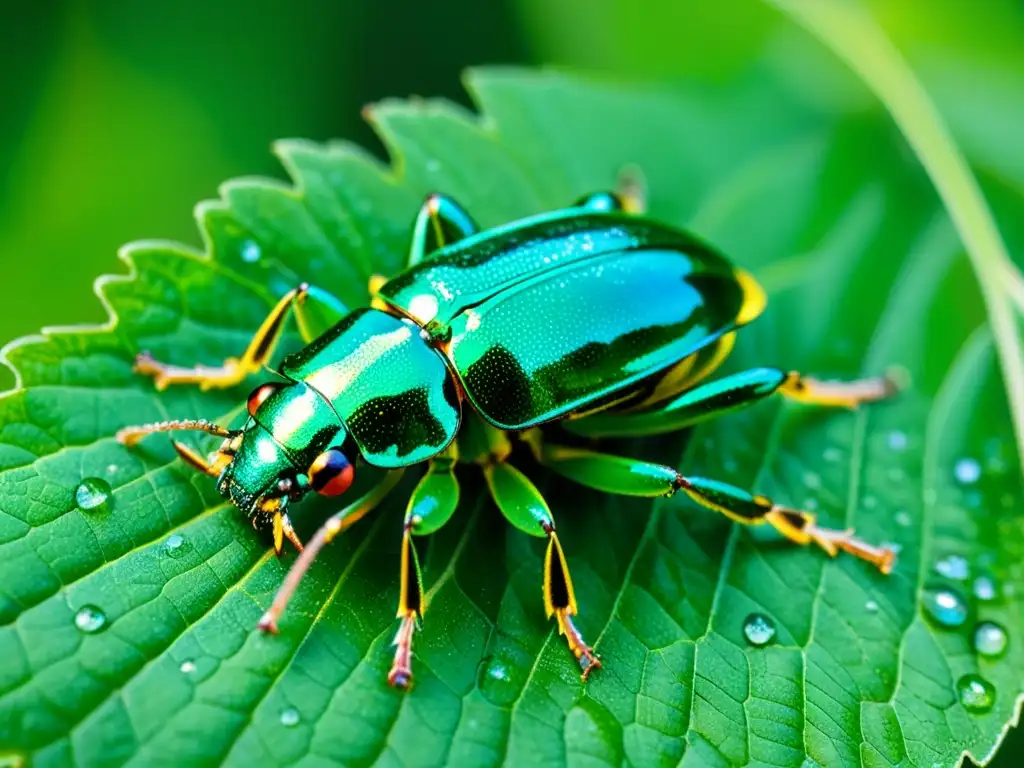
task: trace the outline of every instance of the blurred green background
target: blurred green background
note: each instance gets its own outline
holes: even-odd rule
[[[129,1],[52,0],[8,7],[0,32],[0,264],[3,276],[0,342],[37,331],[42,326],[104,319],[90,286],[95,275],[124,269],[114,256],[119,245],[137,238],[164,237],[199,244],[190,211],[198,200],[215,196],[218,183],[235,175],[283,175],[268,146],[278,137],[349,138],[381,150],[358,114],[364,103],[390,95],[443,95],[466,103],[458,73],[467,66],[489,63],[554,64],[624,76],[727,82],[762,59],[814,98],[840,111],[878,108],[852,77],[815,43],[760,0],[681,1],[549,0],[333,2],[326,0],[295,0],[287,6],[272,0],[177,0]],[[869,0],[872,11],[921,76],[990,185],[1003,184],[1019,195],[1024,183],[1024,69],[1024,5],[1016,0]]]
[[[196,201],[215,196],[219,182],[240,175],[284,176],[268,147],[280,137],[348,138],[382,151],[359,115],[361,105],[389,95],[441,95],[467,103],[458,75],[465,66],[484,64],[549,64],[598,71],[612,76],[726,83],[762,61],[811,99],[839,111],[855,112],[880,108],[848,72],[807,36],[759,0],[647,0],[641,3],[612,0],[453,0],[443,3],[391,0],[359,2],[242,0],[49,1],[8,5],[0,29],[0,297],[0,343],[36,331],[43,326],[105,319],[90,285],[98,274],[124,271],[114,256],[119,245],[137,238],[164,237],[199,245],[191,213]],[[1010,0],[864,0],[930,91],[997,207],[1019,206],[1024,190],[1024,2]],[[1024,742],[1018,737],[1001,758],[1009,766]],[[13,381],[6,370],[0,372],[0,390]]]

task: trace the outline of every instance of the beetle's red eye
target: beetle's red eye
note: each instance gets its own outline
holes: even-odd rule
[[[354,468],[339,448],[331,448],[320,454],[313,462],[308,472],[310,487],[318,493],[325,496],[336,496],[345,492],[353,482],[354,474]]]
[[[271,382],[263,384],[258,387],[249,395],[247,403],[248,414],[254,416],[259,407],[275,392],[283,385]]]

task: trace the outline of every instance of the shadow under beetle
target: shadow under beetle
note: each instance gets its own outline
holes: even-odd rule
[[[479,464],[497,507],[515,528],[548,540],[543,569],[543,602],[579,663],[583,679],[602,663],[571,620],[578,608],[568,567],[548,504],[529,479],[507,461],[515,438],[526,443],[540,464],[576,482],[609,493],[656,497],[682,490],[696,502],[744,524],[768,523],[797,544],[816,544],[834,557],[841,549],[890,572],[896,555],[853,538],[852,531],[819,528],[815,516],[713,479],[684,476],[674,468],[550,442],[552,426],[590,437],[651,435],[679,430],[779,393],[796,401],[849,408],[893,394],[895,387],[884,377],[844,383],[822,381],[773,368],[755,368],[701,383],[729,355],[737,329],[758,317],[767,301],[757,281],[692,235],[643,217],[640,185],[633,183],[620,194],[599,192],[568,208],[481,232],[463,209],[444,195],[428,196],[415,222],[407,270],[389,280],[373,280],[371,307],[349,311],[327,293],[303,283],[279,300],[241,357],[217,367],[177,367],[139,355],[135,370],[153,378],[158,389],[191,382],[205,389],[232,387],[268,363],[291,310],[308,347],[284,359],[279,372],[286,381],[261,384],[249,397],[246,425],[233,431],[204,420],[178,420],[122,429],[117,438],[129,446],[153,431],[200,430],[225,438],[220,448],[206,459],[176,440],[175,447],[186,463],[218,479],[218,490],[258,525],[271,527],[277,553],[287,537],[301,552],[258,627],[275,633],[279,617],[319,549],[381,502],[409,465],[427,465],[408,503],[401,552],[401,583],[395,657],[387,680],[400,689],[412,684],[412,639],[425,609],[422,579],[412,536],[434,533],[448,521],[459,502],[456,463]],[[302,549],[286,510],[310,491],[335,497],[350,488],[357,461],[388,470],[379,484],[328,520]],[[312,301],[341,320],[314,340],[306,312]]]

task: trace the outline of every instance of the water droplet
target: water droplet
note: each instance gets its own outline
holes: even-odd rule
[[[903,546],[901,543],[892,541],[885,541],[880,543],[880,548],[891,550],[894,554],[898,555],[902,552]]]
[[[895,520],[897,524],[903,527],[909,527],[912,523],[912,519],[908,512],[902,510],[897,512],[895,516]]]
[[[995,582],[991,577],[982,575],[976,578],[973,584],[973,594],[980,600],[986,602],[994,600],[997,592]]]
[[[955,479],[963,484],[972,484],[978,481],[981,475],[981,467],[978,461],[972,458],[962,458],[955,463],[954,470]]]
[[[300,715],[297,709],[293,707],[287,707],[280,712],[280,723],[286,727],[295,727],[300,721]]]
[[[436,159],[430,159],[426,161],[426,170],[430,172],[438,172],[441,168],[441,163]]]
[[[817,510],[819,506],[819,503],[817,499],[813,497],[809,497],[804,500],[802,506],[804,510],[812,512]]]
[[[823,454],[823,458],[830,463],[836,463],[842,459],[842,452],[838,449],[834,447],[828,447]]]
[[[112,491],[109,483],[103,479],[92,477],[83,479],[74,492],[77,506],[84,511],[89,512],[102,510],[108,502]]]
[[[887,440],[887,444],[889,448],[895,451],[902,451],[906,449],[908,443],[908,439],[906,434],[898,430],[894,430],[888,434]]]
[[[477,684],[481,692],[488,701],[500,706],[509,706],[517,699],[519,687],[513,683],[514,675],[514,668],[510,668],[500,658],[492,656],[485,656],[479,663],[477,670]]]
[[[1000,625],[990,621],[985,621],[978,624],[973,635],[973,644],[976,651],[979,655],[990,658],[1000,656],[1006,649],[1008,642],[1006,631]]]
[[[751,613],[745,620],[743,626],[743,632],[748,642],[755,647],[762,647],[770,643],[776,635],[776,629],[774,623],[769,617],[759,613]]]
[[[254,240],[246,240],[241,244],[240,255],[242,260],[247,263],[256,263],[261,257],[262,253],[259,245]]]
[[[803,474],[803,481],[805,486],[812,489],[819,489],[821,486],[821,480],[819,476],[812,472],[808,471]]]
[[[991,683],[976,674],[968,674],[961,677],[957,682],[956,686],[961,704],[968,712],[979,714],[985,713],[991,710],[995,701],[995,690]]]
[[[175,532],[169,536],[164,543],[164,550],[169,556],[177,558],[182,556],[188,551],[190,547],[188,542],[184,536]]]
[[[927,613],[938,625],[945,627],[958,627],[964,624],[967,618],[968,611],[966,603],[957,593],[947,589],[927,589],[924,594],[924,606]]]
[[[507,681],[509,678],[509,674],[507,669],[502,663],[495,661],[487,666],[485,674],[489,679],[500,681]]]
[[[74,621],[77,628],[81,631],[90,634],[96,633],[103,629],[106,625],[107,621],[106,615],[98,607],[91,605],[85,605],[76,612]]]
[[[116,464],[109,464],[106,468],[106,474],[116,474],[119,468]]]
[[[874,600],[868,600],[865,604],[865,608],[868,612],[873,613],[877,612],[879,609],[878,603]]]
[[[180,667],[180,671],[185,674],[191,674],[195,672],[197,668],[194,662],[190,660],[186,660],[181,663]]]
[[[957,555],[950,555],[936,562],[934,567],[935,571],[944,577],[960,581],[964,581],[968,579],[969,575],[969,566],[967,560],[961,556]]]
[[[864,509],[874,509],[877,505],[877,499],[873,496],[865,496],[862,502]]]

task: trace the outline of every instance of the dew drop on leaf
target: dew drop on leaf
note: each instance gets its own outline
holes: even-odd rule
[[[286,727],[295,727],[300,721],[300,715],[297,709],[293,707],[287,707],[280,712],[280,723]]]
[[[957,555],[950,555],[937,561],[934,567],[935,571],[944,577],[960,581],[964,581],[968,579],[969,575],[969,566],[967,560],[961,556]]]
[[[981,475],[981,467],[978,461],[972,458],[962,458],[957,461],[954,466],[954,475],[957,481],[963,484],[972,484],[978,481]]]
[[[896,429],[888,434],[887,440],[887,444],[889,448],[895,451],[902,451],[906,449],[908,442],[907,434]]]
[[[1006,649],[1008,642],[1007,634],[1003,627],[994,622],[985,621],[978,624],[973,634],[973,645],[976,652],[981,656],[990,658],[1000,656]]]
[[[516,686],[512,684],[513,678],[513,672],[506,663],[497,657],[486,656],[482,659],[477,669],[477,684],[482,694],[490,701],[497,704],[505,704],[513,702],[517,695]]]
[[[991,710],[995,701],[995,690],[991,683],[976,674],[968,674],[961,677],[957,682],[957,692],[962,706],[969,712],[977,714],[985,713]]]
[[[88,634],[96,633],[100,631],[106,626],[107,618],[103,611],[97,607],[92,605],[85,605],[76,612],[74,621],[76,626],[79,630]]]
[[[973,593],[979,600],[987,602],[995,599],[996,595],[996,585],[992,578],[988,576],[980,576],[973,582]]]
[[[743,632],[748,642],[755,647],[762,647],[770,643],[775,638],[776,630],[774,623],[769,617],[759,613],[751,613],[745,620],[743,626]]]
[[[902,527],[909,527],[912,523],[912,519],[910,515],[906,511],[902,510],[897,512],[894,519],[895,519],[896,523]]]
[[[812,489],[819,489],[821,486],[821,480],[820,476],[812,472],[808,471],[803,474],[803,482],[806,487]]]
[[[957,593],[948,589],[927,589],[924,594],[924,607],[928,616],[936,623],[943,627],[958,627],[963,625],[967,618],[968,611],[966,603]]]
[[[260,247],[254,240],[247,240],[242,243],[240,251],[240,256],[243,261],[250,264],[259,261],[262,255]]]
[[[190,660],[186,660],[181,663],[180,667],[180,671],[185,674],[193,674],[196,670],[196,666],[194,662]]]
[[[874,600],[868,600],[865,604],[865,609],[870,613],[874,613],[878,611],[879,607],[878,603]]]
[[[441,164],[439,160],[433,158],[428,160],[427,160],[425,165],[428,172],[438,172],[441,168]]]
[[[170,535],[166,540],[164,544],[164,550],[169,556],[177,558],[185,554],[189,548],[189,544],[183,535],[175,533]]]
[[[77,506],[83,511],[91,512],[103,510],[111,497],[111,487],[108,482],[99,478],[89,477],[82,480],[75,490],[75,498]]]
[[[503,682],[509,680],[509,674],[507,668],[499,661],[495,660],[486,666],[484,673],[487,679]]]

